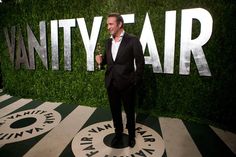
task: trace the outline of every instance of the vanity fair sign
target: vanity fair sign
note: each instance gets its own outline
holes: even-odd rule
[[[103,18],[104,17],[100,16],[98,17],[94,17],[91,33],[89,36],[84,18],[68,19],[54,20],[50,21],[50,30],[51,44],[52,45],[47,45],[47,40],[46,21],[40,21],[39,26],[40,37],[38,41],[28,24],[27,26],[28,48],[27,50],[26,48],[20,28],[18,31],[18,36],[16,36],[16,27],[12,26],[10,31],[8,28],[4,28],[5,37],[9,52],[11,61],[17,70],[20,68],[21,64],[25,65],[26,69],[35,69],[35,51],[36,51],[46,69],[48,70],[48,53],[47,48],[51,46],[52,66],[52,70],[59,70],[59,54],[58,29],[63,28],[64,44],[64,70],[71,70],[71,43],[71,29],[77,27],[79,28],[86,52],[87,71],[94,71],[94,54]],[[191,9],[183,9],[181,12],[180,48],[179,69],[179,74],[184,75],[189,75],[190,71],[191,53],[194,60],[200,76],[212,76],[202,47],[207,43],[211,36],[213,27],[213,21],[212,17],[208,11],[202,8],[193,8]],[[140,41],[144,52],[146,48],[148,48],[149,56],[145,56],[145,64],[152,65],[153,71],[155,73],[163,73],[174,74],[174,68],[175,45],[176,25],[176,10],[171,11],[166,11],[165,16],[164,62],[163,67],[162,67],[150,20],[148,12],[146,14],[142,30],[141,31]],[[192,39],[192,33],[193,19],[198,20],[200,24],[200,34],[194,39]],[[135,23],[135,14],[127,14],[122,15],[126,24],[131,23]]]

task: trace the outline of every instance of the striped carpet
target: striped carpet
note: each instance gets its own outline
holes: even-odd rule
[[[236,156],[236,134],[211,126],[188,122],[180,119],[163,117],[155,118],[148,115],[140,114],[136,115],[136,144],[134,148],[127,147],[127,130],[125,130],[122,138],[122,142],[119,146],[115,148],[110,145],[114,130],[111,117],[109,110],[98,108],[94,108],[82,106],[75,104],[68,104],[53,102],[44,102],[36,100],[20,98],[1,93],[0,96],[0,156],[3,157],[58,157],[71,157],[75,156],[82,157],[169,157],[231,157]],[[127,119],[123,116],[124,126]]]

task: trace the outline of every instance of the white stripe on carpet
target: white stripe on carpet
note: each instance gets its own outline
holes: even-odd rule
[[[0,102],[4,101],[12,97],[12,96],[6,94],[1,96],[0,97]]]
[[[0,117],[3,117],[14,111],[19,108],[23,106],[32,101],[32,99],[19,99],[19,100],[13,103],[12,103],[5,107],[0,110]]]
[[[52,110],[56,108],[62,104],[63,103],[58,103],[48,102],[44,102],[44,103],[37,107],[37,109],[48,110]]]
[[[87,107],[83,106],[79,106],[71,112],[64,120],[51,131],[42,139],[27,152],[24,156],[25,157],[40,157],[44,156],[51,157],[56,157],[60,155],[65,148],[71,141],[82,127],[95,110],[95,108]]]
[[[223,142],[224,140],[224,142],[231,150],[235,155],[236,153],[236,134],[232,133],[228,131],[226,131],[216,128],[212,126],[210,126],[215,133],[220,137]]]
[[[162,132],[163,138],[165,143],[166,151],[168,157],[200,157],[202,156],[194,142],[191,137],[188,131],[183,123],[180,119],[172,118],[168,118],[160,117],[159,120]]]

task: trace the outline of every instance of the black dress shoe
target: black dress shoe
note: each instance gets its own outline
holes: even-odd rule
[[[133,148],[134,147],[136,143],[135,138],[130,138],[129,141],[129,147]]]
[[[122,134],[116,133],[114,137],[111,142],[111,146],[113,147],[117,147],[120,143],[122,139]]]

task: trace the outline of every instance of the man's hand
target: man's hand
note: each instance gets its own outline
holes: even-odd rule
[[[102,54],[99,54],[98,56],[97,54],[95,58],[97,63],[99,66],[102,62]]]

